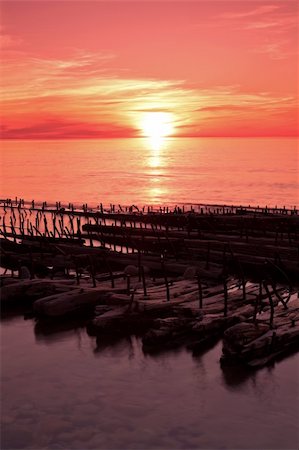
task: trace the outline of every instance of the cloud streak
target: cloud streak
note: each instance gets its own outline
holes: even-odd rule
[[[279,5],[272,4],[274,5],[261,5],[255,8],[246,11],[238,12],[230,12],[221,14],[217,17],[228,19],[241,19],[251,17],[255,17],[271,13],[280,9]]]
[[[10,61],[11,66],[22,67],[22,71],[14,70],[15,76],[9,77],[12,67],[5,73],[8,77],[5,90],[1,94],[4,113],[2,134],[3,138],[71,138],[137,136],[141,134],[138,125],[140,114],[145,111],[166,111],[174,113],[177,135],[183,130],[191,135],[203,133],[211,128],[210,124],[214,122],[212,133],[216,134],[217,124],[226,120],[227,124],[226,131],[233,135],[236,117],[241,115],[244,120],[252,121],[252,117],[265,119],[266,115],[292,113],[295,108],[295,99],[291,96],[277,96],[266,92],[254,93],[242,92],[239,86],[221,86],[210,88],[189,87],[184,80],[171,80],[127,78],[122,78],[102,69],[111,56],[86,54],[63,60],[31,58],[26,60]]]
[[[152,111],[169,112],[173,116],[177,135],[200,135],[279,134],[292,135],[297,132],[295,91],[293,70],[296,51],[295,35],[296,19],[295,8],[288,3],[276,2],[264,4],[253,2],[218,2],[216,11],[208,2],[194,2],[190,8],[182,7],[180,2],[175,2],[171,8],[159,3],[148,2],[142,7],[130,3],[121,9],[122,14],[117,15],[108,3],[89,2],[86,8],[79,3],[72,9],[76,12],[69,21],[71,8],[64,2],[49,2],[43,8],[32,5],[22,9],[6,8],[10,22],[2,32],[3,56],[1,102],[2,138],[54,138],[139,136],[141,132],[139,123],[142,113]],[[54,36],[49,34],[49,29],[58,31]],[[14,30],[19,30],[20,37],[14,35]]]

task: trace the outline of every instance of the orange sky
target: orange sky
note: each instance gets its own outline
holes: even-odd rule
[[[40,1],[2,1],[1,6],[1,54],[2,64],[1,111],[2,137],[35,139],[66,138],[127,137],[141,136],[140,117],[144,112],[159,111],[171,113],[174,120],[174,134],[180,136],[293,136],[298,134],[297,96],[298,42],[298,1],[225,1],[141,1]]]

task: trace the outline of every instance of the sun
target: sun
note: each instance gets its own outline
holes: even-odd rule
[[[150,139],[151,144],[153,148],[160,148],[163,142],[164,138],[172,135],[174,131],[174,123],[173,114],[166,112],[158,112],[152,111],[150,112],[144,112],[141,118],[140,127],[144,136]]]
[[[143,132],[144,136],[155,139],[156,138],[161,138],[169,136],[173,133],[174,129],[173,122],[173,114],[166,112],[157,112],[151,111],[153,112],[147,112],[143,113],[141,120],[141,128]]]

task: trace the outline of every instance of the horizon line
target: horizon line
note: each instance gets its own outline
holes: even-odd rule
[[[0,141],[19,141],[24,140],[33,141],[48,140],[46,141],[65,140],[97,140],[132,139],[148,139],[148,136],[113,136],[109,137],[105,136],[91,137],[65,137],[60,137],[0,137]],[[299,134],[293,135],[206,135],[198,136],[200,135],[171,136],[167,136],[163,138],[164,140],[177,139],[186,139],[219,138],[299,138]]]

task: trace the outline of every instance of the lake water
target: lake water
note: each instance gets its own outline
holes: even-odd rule
[[[106,343],[88,336],[83,326],[56,331],[38,326],[31,321],[16,316],[2,321],[2,449],[123,449],[230,449],[294,450],[298,448],[298,424],[299,414],[298,391],[298,356],[290,356],[270,367],[251,373],[234,369],[223,371],[220,366],[221,345],[217,344],[214,348],[196,357],[186,350],[171,351],[155,356],[143,355],[140,339],[134,337]]]
[[[104,204],[138,205],[159,204],[169,205],[185,203],[199,203],[234,204],[295,207],[299,205],[298,172],[298,148],[296,139],[288,138],[205,138],[167,139],[158,146],[145,139],[132,139],[57,141],[3,141],[1,155],[1,175],[0,196],[13,198],[16,196],[31,200],[54,202],[58,201],[77,204],[87,203],[91,205]]]

